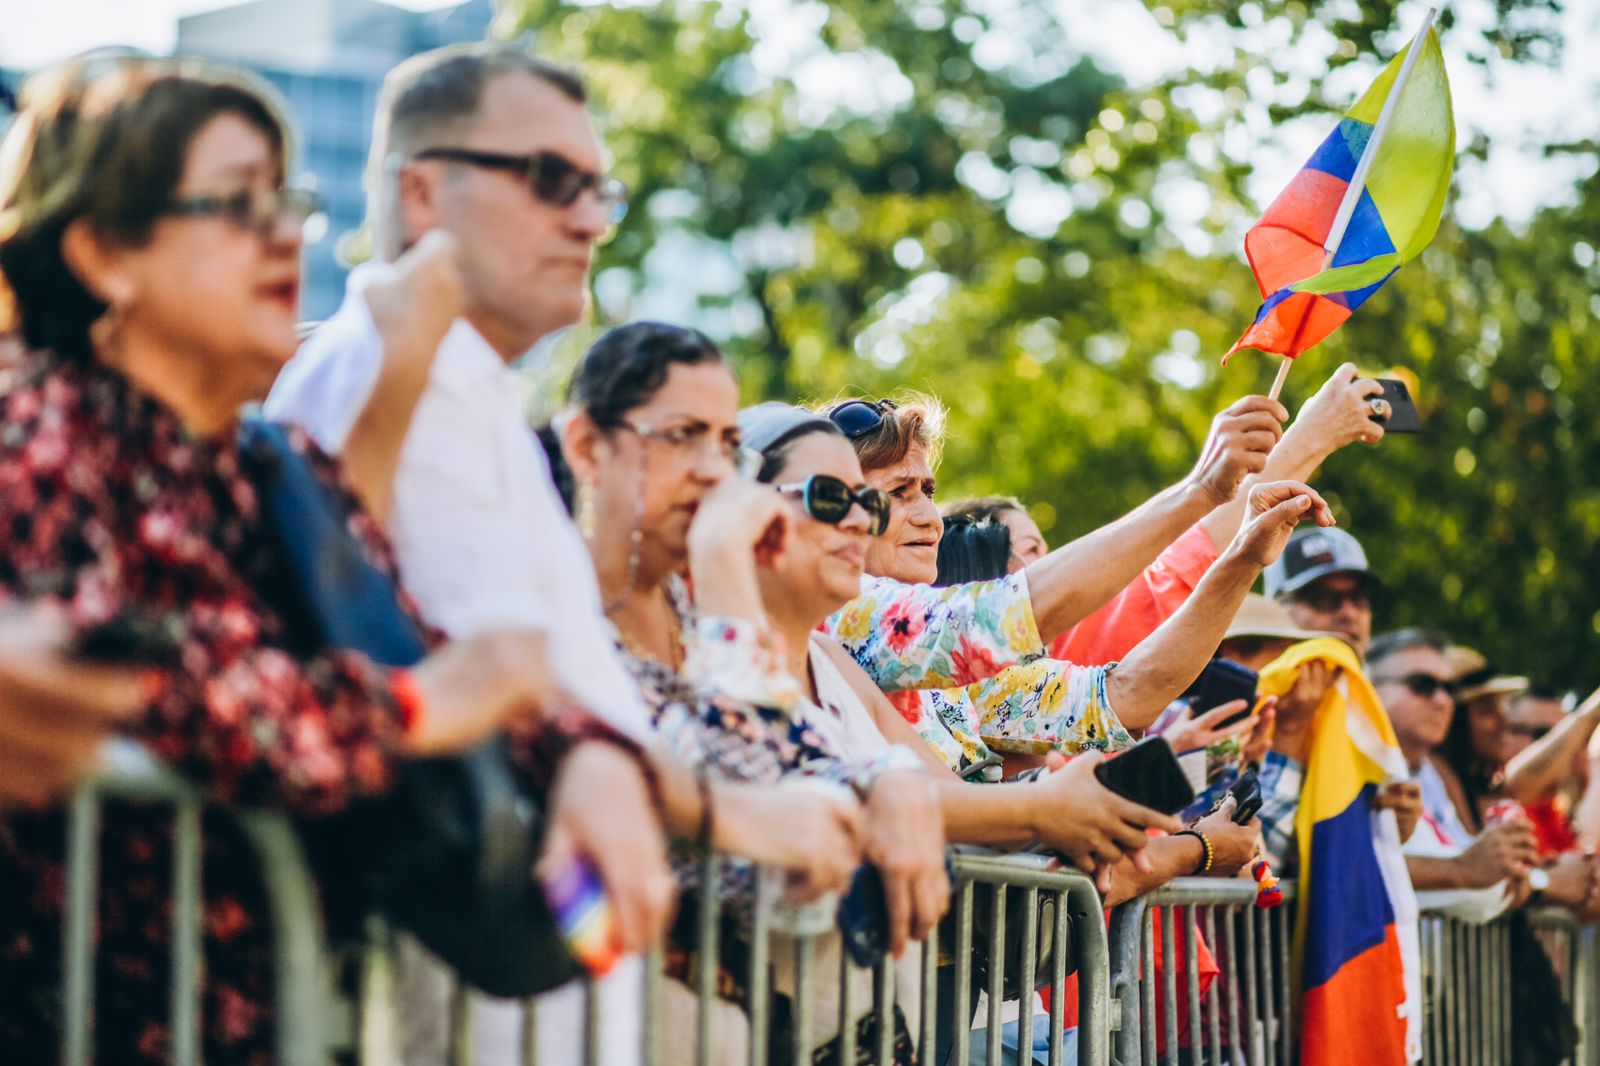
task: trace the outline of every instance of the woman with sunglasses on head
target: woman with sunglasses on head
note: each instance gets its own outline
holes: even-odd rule
[[[657,730],[683,759],[708,770],[709,815],[719,850],[795,870],[803,900],[844,888],[863,856],[885,872],[894,909],[892,949],[898,952],[913,930],[912,900],[928,895],[927,880],[943,876],[943,834],[922,763],[910,749],[880,744],[868,752],[840,740],[831,720],[809,712],[763,606],[756,573],[786,551],[790,521],[782,498],[734,474],[741,460],[736,381],[720,350],[698,331],[645,321],[615,328],[598,339],[577,366],[569,391],[570,410],[559,419],[561,450],[577,486],[577,511],[623,662],[644,696]],[[693,910],[685,909],[668,952],[669,998],[686,998],[694,933]],[[747,967],[736,958],[746,948],[737,928],[729,928],[719,984],[733,1003],[748,1010]],[[876,1047],[867,974],[857,972],[858,1048]],[[751,905],[752,886],[747,867],[734,866],[723,887],[733,917]],[[736,1058],[745,1040],[743,1021],[719,1007],[720,1048]],[[838,1032],[826,998],[817,1004],[817,1037]],[[811,777],[853,786],[864,806],[816,785]],[[836,967],[818,962],[819,991],[837,995]],[[692,886],[700,876],[698,859],[679,862],[680,880]],[[818,948],[836,961],[840,945],[834,940]]]
[[[1014,757],[1119,749],[1132,743],[1127,729],[1147,727],[1201,671],[1260,568],[1261,549],[1276,527],[1269,518],[1247,525],[1177,613],[1117,664],[1088,666],[1038,657],[1044,648],[1031,621],[1033,587],[1024,572],[943,589],[903,581],[924,577],[921,546],[907,536],[941,545],[943,524],[931,501],[931,474],[925,459],[937,450],[942,411],[930,402],[874,408],[875,428],[862,419],[852,443],[891,493],[898,491],[905,533],[891,533],[867,560],[880,576],[863,585],[863,594],[828,622],[932,750],[951,768],[992,781],[1002,776],[1002,752]],[[1309,494],[1318,521],[1332,522],[1319,498]],[[1285,484],[1280,500],[1310,490]],[[904,481],[906,472],[930,475]],[[995,619],[1017,620],[995,627]]]
[[[276,807],[303,819],[333,815],[390,789],[406,760],[466,750],[505,724],[535,719],[550,694],[538,637],[507,630],[435,648],[412,670],[383,669],[363,655],[319,647],[283,594],[296,580],[277,547],[237,438],[240,405],[260,398],[294,349],[301,232],[310,201],[282,185],[289,164],[287,129],[267,96],[240,75],[194,61],[77,60],[36,76],[0,151],[0,328],[18,330],[29,349],[0,388],[0,525],[10,537],[0,558],[0,603],[59,613],[58,635],[37,645],[43,678],[69,673],[96,685],[84,698],[86,716],[107,720],[221,803]],[[93,1043],[101,1061],[169,1061],[171,812],[106,804]],[[211,1063],[267,1061],[273,1053],[272,938],[255,861],[233,823],[208,813],[203,821],[201,1057]],[[64,825],[60,811],[10,811],[0,843],[0,965],[11,981],[0,1014],[0,1041],[17,1061],[50,1061],[59,1056]],[[594,857],[611,894],[624,944],[647,945],[663,923],[672,883],[643,770],[620,741],[578,746],[555,781],[549,834]],[[394,575],[386,543],[344,484],[339,467],[293,433],[288,442],[379,574]],[[137,670],[86,663],[87,655],[125,656],[130,625],[154,642]],[[320,868],[325,894],[358,879],[363,872],[352,857]],[[575,802],[574,783],[605,784],[605,802]]]

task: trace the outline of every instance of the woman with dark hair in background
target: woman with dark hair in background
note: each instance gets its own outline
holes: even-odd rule
[[[934,584],[941,587],[995,579],[1006,574],[1013,559],[1012,532],[1006,525],[987,519],[947,520],[938,548],[938,571]]]

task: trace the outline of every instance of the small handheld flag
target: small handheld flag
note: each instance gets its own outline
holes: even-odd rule
[[[1249,347],[1286,356],[1273,396],[1280,389],[1287,362],[1329,336],[1404,263],[1418,256],[1437,231],[1453,168],[1455,132],[1447,77],[1431,11],[1422,28],[1351,109],[1245,237],[1245,251],[1264,300],[1254,321],[1228,354]]]

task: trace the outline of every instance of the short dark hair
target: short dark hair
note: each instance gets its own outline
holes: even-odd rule
[[[1006,575],[1011,554],[1011,535],[1009,527],[995,521],[958,518],[946,522],[937,555],[938,574],[934,584],[945,586],[995,580]]]
[[[941,507],[941,513],[947,523],[964,521],[975,522],[1001,522],[1004,514],[1014,512],[1026,514],[1028,510],[1020,500],[1011,496],[995,495],[964,500]]]
[[[698,330],[647,320],[615,327],[596,340],[580,361],[568,387],[567,400],[604,430],[617,429],[628,412],[648,403],[665,382],[672,365],[729,364],[715,342]]]
[[[1408,627],[1383,634],[1373,639],[1367,652],[1366,663],[1369,669],[1399,653],[1417,648],[1428,648],[1446,655],[1450,646],[1449,638],[1440,632],[1419,627]]]
[[[498,76],[520,72],[543,81],[577,104],[587,103],[587,90],[580,73],[502,42],[484,41],[443,47],[420,53],[395,66],[384,79],[376,107],[372,144],[368,164],[369,195],[375,193],[384,162],[391,153],[413,154],[442,133],[471,119],[478,113],[486,86]]]
[[[145,242],[177,190],[193,138],[220,113],[235,114],[262,132],[276,155],[280,181],[287,170],[288,128],[267,87],[242,72],[189,59],[166,60],[98,54],[71,60],[35,74],[23,87],[19,111],[0,150],[0,331],[17,330],[29,347],[72,359],[88,359],[91,350],[90,329],[108,308],[73,272],[63,256],[62,239],[72,223],[84,220],[102,237],[131,247]]]

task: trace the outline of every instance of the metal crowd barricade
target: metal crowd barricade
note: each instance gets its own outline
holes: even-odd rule
[[[1118,906],[1111,920],[1111,995],[1120,1008],[1122,1024],[1116,1031],[1112,1060],[1121,1066],[1176,1066],[1181,1060],[1201,1066],[1240,1062],[1253,1066],[1287,1066],[1296,1059],[1290,998],[1289,961],[1295,883],[1283,881],[1285,904],[1268,911],[1255,907],[1256,885],[1242,880],[1179,878],[1153,892]],[[1201,937],[1215,957],[1219,972],[1203,992],[1198,955]],[[1158,1010],[1164,1046],[1158,1050]],[[1159,930],[1160,966],[1155,954]]]
[[[642,1063],[770,1065],[769,1043],[777,1017],[774,990],[784,984],[790,991],[788,1039],[777,1057],[792,1064],[809,1063],[820,1041],[838,1037],[840,1062],[854,1063],[860,1011],[876,1017],[872,1062],[892,1062],[895,1007],[901,1007],[923,1064],[935,1061],[928,1049],[949,1045],[948,1066],[1017,1061],[1017,1053],[1002,1047],[1006,1013],[1015,1012],[1018,1038],[1030,1063],[1036,1003],[1032,993],[1006,1001],[1004,979],[1011,975],[1014,989],[1033,989],[1043,976],[1051,990],[1047,1066],[1067,1063],[1063,992],[1068,972],[1077,974],[1078,1035],[1075,1062],[1089,1066],[1107,1065],[1113,1013],[1108,981],[1108,948],[1102,907],[1090,879],[1023,856],[960,855],[953,860],[954,892],[950,916],[917,950],[921,973],[915,1004],[898,1001],[895,962],[887,959],[866,975],[844,960],[834,935],[802,931],[782,950],[770,898],[757,903],[749,922],[748,1025],[745,1054],[735,1060],[718,1043],[715,967],[701,966],[689,974],[697,1001],[693,1047],[662,1047],[664,975],[659,951],[646,960]],[[364,995],[362,1062],[391,1062],[397,1013],[383,999],[392,993],[392,960],[381,950]],[[452,1066],[473,1062],[473,1015],[482,1002],[474,993],[456,989],[448,1043]],[[602,1062],[600,1036],[610,1026],[593,982],[587,984],[582,1061],[588,1066]],[[716,907],[700,907],[697,958],[716,959],[722,927]],[[523,1005],[520,1063],[536,1064],[541,1007],[532,999]],[[975,987],[974,949],[990,962],[984,987]],[[718,859],[711,857],[702,872],[701,885],[717,885]],[[829,966],[837,966],[838,984],[819,1000],[817,987],[830,983]],[[775,964],[779,954],[792,970],[792,982]],[[1017,942],[1016,958],[1005,957],[1009,939]],[[1007,906],[1021,908],[1008,923]],[[987,926],[982,944],[976,932]],[[1039,949],[1048,936],[1049,952]],[[978,1018],[980,996],[986,1007]]]
[[[1514,1039],[1513,983],[1518,979],[1513,962],[1512,928],[1505,917],[1487,924],[1474,924],[1440,913],[1424,912],[1420,928],[1424,1013],[1424,1062],[1433,1066],[1485,1066],[1512,1061]],[[1578,1033],[1577,1049],[1568,1061],[1573,1066],[1600,1065],[1600,1043],[1596,1039],[1599,1004],[1596,987],[1597,929],[1577,923],[1568,911],[1542,907],[1526,914],[1534,936],[1550,961],[1563,999],[1571,1008]]]
[[[201,813],[206,801],[199,792],[131,742],[116,741],[106,745],[105,771],[80,789],[71,802],[67,833],[67,887],[63,961],[63,1064],[85,1066],[93,1060],[94,930],[99,881],[99,843],[103,803],[108,800],[171,806],[174,811],[172,973],[170,992],[171,1062],[176,1066],[194,1066],[201,1061],[200,993],[202,922],[201,869]],[[283,1066],[321,1066],[329,1061],[329,1039],[335,1028],[326,948],[314,886],[299,838],[285,817],[264,812],[236,811],[233,815],[259,856],[273,930],[276,1001],[280,1015],[275,1059]]]

